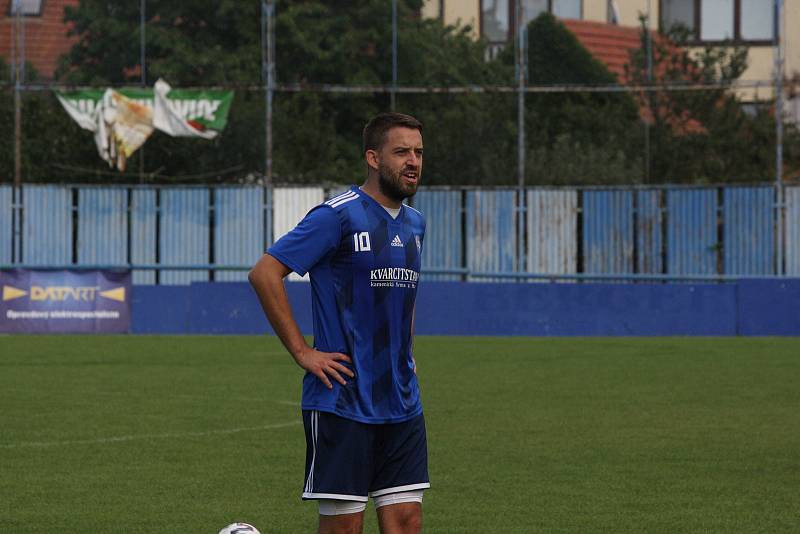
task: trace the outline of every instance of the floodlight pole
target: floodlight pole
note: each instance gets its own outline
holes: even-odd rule
[[[24,74],[24,60],[25,62],[22,16],[22,6],[20,0],[12,0],[12,7],[16,8],[15,15],[14,38],[14,78],[15,82],[14,91],[14,185],[18,190],[22,184],[21,175],[21,122],[22,118],[21,109],[21,90],[22,78]]]
[[[776,139],[776,167],[775,171],[777,240],[776,247],[776,274],[783,274],[784,252],[784,196],[782,176],[783,172],[783,88],[784,70],[784,49],[783,36],[784,4],[783,0],[774,0],[774,75]]]
[[[261,7],[262,69],[262,79],[264,83],[265,113],[265,186],[271,187],[273,182],[273,105],[275,78],[275,58],[274,21],[275,7],[274,0],[262,0]]]
[[[397,0],[392,0],[392,84],[390,96],[390,107],[393,112],[396,108],[396,98],[398,79],[398,39]]]
[[[648,85],[653,83],[653,59],[651,25],[651,2],[648,0],[646,8],[645,36],[646,50],[646,72]],[[644,145],[645,155],[645,171],[644,182],[649,184],[651,175],[651,131],[649,122],[644,121],[645,133]]]
[[[516,5],[517,43],[517,55],[516,70],[518,86],[517,94],[518,112],[518,161],[517,236],[517,265],[518,271],[524,271],[523,239],[525,222],[524,196],[525,192],[525,104],[525,87],[527,64],[527,33],[525,29],[525,2],[518,1]]]
[[[141,84],[144,88],[146,85],[146,0],[140,0],[140,55],[141,77]]]
[[[146,0],[140,0],[140,51],[141,87],[146,87],[147,80],[146,77]],[[139,181],[143,184],[145,180],[145,174],[144,170],[145,166],[145,147],[144,144],[139,148]]]

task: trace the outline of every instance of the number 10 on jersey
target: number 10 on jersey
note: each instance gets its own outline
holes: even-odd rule
[[[368,232],[362,232],[353,234],[354,247],[354,251],[358,252],[361,251],[370,251],[371,249],[369,234]]]

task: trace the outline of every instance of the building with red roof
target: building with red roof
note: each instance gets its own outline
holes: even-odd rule
[[[15,40],[16,11],[12,7],[17,5],[21,6],[22,43],[20,50],[26,61],[35,68],[41,80],[51,80],[57,68],[59,57],[68,51],[77,38],[67,36],[69,28],[64,22],[64,7],[78,5],[79,0],[0,0],[0,54],[10,66],[14,63],[16,45]]]

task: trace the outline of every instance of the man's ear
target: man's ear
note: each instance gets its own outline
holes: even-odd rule
[[[379,163],[377,151],[369,149],[365,153],[365,159],[369,167],[377,171],[379,166]]]

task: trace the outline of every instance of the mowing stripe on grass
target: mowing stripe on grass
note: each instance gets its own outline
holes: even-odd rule
[[[54,447],[74,445],[95,444],[102,444],[124,442],[137,440],[156,439],[165,439],[195,437],[202,437],[214,435],[221,435],[252,431],[267,430],[283,428],[297,425],[302,423],[302,421],[293,421],[291,422],[251,427],[244,427],[229,429],[224,429],[196,432],[133,435],[83,440],[52,441],[48,442],[22,442],[6,444],[0,444],[0,448],[6,449],[32,447],[37,448]]]

